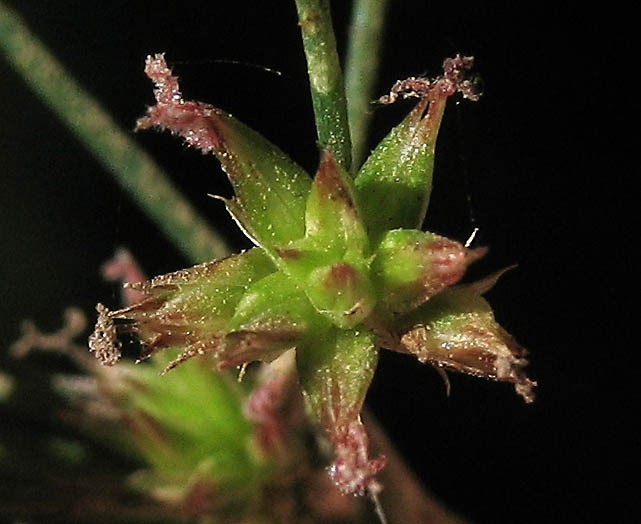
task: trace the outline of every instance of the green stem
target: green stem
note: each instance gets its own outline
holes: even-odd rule
[[[388,0],[356,0],[353,5],[346,62],[345,82],[348,105],[348,116],[352,142],[352,160],[357,169],[364,159],[366,153],[367,137],[367,130],[371,116],[370,103],[373,97],[373,90],[379,67],[380,51],[386,11]]]
[[[351,144],[348,124],[346,99],[343,79],[338,56],[328,0],[296,0],[299,20],[307,63],[313,107],[315,115],[318,138],[321,146],[329,148],[334,152],[339,163],[348,171],[351,164]]]
[[[88,149],[161,229],[170,240],[192,261],[199,262],[227,255],[229,251],[224,241],[193,208],[156,163],[133,139],[130,133],[123,131],[94,98],[81,88],[73,78],[30,31],[17,14],[0,2],[0,49],[4,50],[5,56],[35,93],[52,109],[63,122]]]

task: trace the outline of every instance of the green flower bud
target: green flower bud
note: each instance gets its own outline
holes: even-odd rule
[[[373,287],[369,278],[369,243],[365,227],[362,221],[355,191],[349,174],[339,165],[332,151],[324,150],[320,164],[310,192],[306,210],[306,233],[304,238],[275,249],[278,256],[275,262],[286,272],[299,282],[314,307],[338,327],[351,328],[362,322],[371,312],[375,303]]]
[[[396,316],[411,311],[447,287],[459,281],[463,276],[468,265],[487,252],[484,248],[473,250],[467,249],[460,243],[432,233],[415,230],[393,230],[386,234],[379,245],[372,266],[373,278],[377,285],[380,299],[379,308],[380,312]]]

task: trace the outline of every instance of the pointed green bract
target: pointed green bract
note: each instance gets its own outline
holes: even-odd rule
[[[368,330],[342,330],[334,328],[321,339],[314,340],[312,345],[298,347],[296,356],[299,378],[308,411],[314,420],[323,427],[334,448],[334,460],[329,472],[341,490],[347,493],[364,493],[367,489],[374,493],[380,488],[374,479],[375,473],[385,464],[383,459],[369,460],[368,455],[368,439],[360,418],[360,412],[377,364],[378,352],[375,336]]]
[[[114,319],[135,322],[135,330],[143,345],[143,359],[161,350],[172,348],[181,349],[185,360],[195,355],[219,351],[222,334],[227,332],[239,301],[253,284],[274,272],[276,268],[261,248],[255,248],[246,252],[223,259],[203,264],[184,270],[154,278],[150,281],[131,285],[131,287],[148,295],[143,301],[121,310],[102,314],[105,320]],[[106,345],[117,342],[99,336],[97,340]],[[126,330],[129,324],[125,324],[119,327]],[[179,358],[171,367],[183,361]],[[103,354],[111,354],[108,347]]]
[[[369,279],[369,243],[366,231],[361,219],[359,207],[353,185],[348,174],[339,164],[331,151],[325,149],[309,195],[306,211],[306,233],[304,238],[275,250],[278,257],[275,262],[300,283],[315,308],[339,327],[350,328],[361,322],[371,312],[374,302],[373,287]]]
[[[320,164],[310,192],[306,207],[306,237],[326,250],[349,258],[351,252],[356,256],[366,256],[369,250],[369,244],[366,230],[362,221],[360,208],[353,182],[345,169],[338,163],[334,154],[329,150],[324,150],[322,154]]]
[[[274,272],[276,268],[262,249],[253,248],[242,253],[157,277],[149,281],[130,285],[128,287],[150,295],[173,306],[182,308],[187,307],[194,314],[208,315],[211,319],[230,319],[239,300],[251,285]]]
[[[147,109],[147,115],[138,121],[137,128],[142,129],[154,126],[170,130],[182,136],[189,144],[206,152],[214,152],[233,185],[236,196],[233,206],[228,207],[247,231],[262,245],[287,242],[302,237],[304,233],[304,213],[311,180],[305,171],[275,145],[228,113],[204,103],[183,100],[177,79],[168,67],[162,54],[147,57],[145,72],[156,85],[155,94],[157,104]]]
[[[374,335],[368,330],[342,330],[333,328],[322,339],[314,340],[312,346],[304,346],[297,350],[297,368],[307,407],[317,421],[324,426],[329,427],[346,424],[359,415],[366,393],[375,371],[378,358],[378,351]]]
[[[371,154],[359,171],[355,181],[363,211],[364,219],[369,229],[370,238],[374,244],[381,238],[385,231],[399,228],[414,229],[421,226],[426,212],[431,190],[435,143],[445,103],[445,98],[435,100],[430,104],[427,98],[423,98],[401,124],[394,128],[381,142]],[[427,116],[423,115],[429,104]]]
[[[220,113],[219,117],[221,124],[219,131],[222,145],[220,149],[215,151],[234,188],[236,202],[243,209],[244,220],[249,226],[259,244],[271,245],[286,242],[302,237],[304,233],[304,216],[307,198],[312,181],[306,172],[277,147],[262,136],[229,115]]]
[[[412,229],[421,227],[425,216],[431,191],[435,144],[448,97],[458,92],[468,99],[477,100],[479,96],[477,80],[469,75],[474,58],[458,55],[443,62],[443,75],[434,79],[413,77],[397,82],[392,88],[389,94],[380,98],[379,102],[386,104],[392,103],[400,97],[420,97],[419,102],[406,118],[386,136],[372,153],[358,173],[356,183],[363,209],[364,218],[369,228],[370,239],[375,246],[386,231],[399,228]]]

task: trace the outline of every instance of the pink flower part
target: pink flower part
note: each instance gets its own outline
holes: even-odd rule
[[[168,68],[164,54],[148,55],[145,64],[145,73],[154,83],[156,87],[154,92],[157,103],[162,104],[182,103],[182,94],[179,87],[178,78],[172,75],[172,71]]]
[[[280,411],[284,398],[286,387],[287,377],[283,375],[269,379],[266,383],[262,384],[253,391],[247,403],[245,410],[247,418],[259,426],[259,433],[258,438],[261,449],[268,453],[274,452],[282,446],[284,430],[282,417]]]
[[[382,489],[381,484],[375,479],[375,475],[386,465],[386,459],[383,455],[372,460],[368,459],[369,442],[366,430],[359,418],[346,425],[342,425],[333,429],[332,439],[334,444],[334,460],[329,469],[330,477],[344,494],[353,494],[362,495],[366,493],[376,496]]]
[[[300,423],[300,417],[302,413],[302,404],[298,402],[292,402],[292,398],[300,399],[298,394],[295,361],[295,349],[284,353],[269,364],[263,364],[259,369],[257,384],[248,399],[244,410],[246,418],[257,425],[257,444],[265,454],[284,453],[287,448],[287,437]]]
[[[136,129],[145,129],[154,126],[169,130],[180,135],[191,145],[200,149],[204,152],[211,152],[220,148],[219,134],[216,129],[215,114],[221,112],[210,105],[198,102],[183,100],[179,87],[178,78],[174,76],[168,67],[163,54],[157,54],[146,58],[145,74],[154,82],[156,87],[154,91],[157,104],[147,109],[147,115],[137,121]]]
[[[442,237],[423,248],[426,253],[426,258],[431,263],[424,273],[420,282],[423,288],[423,292],[418,298],[413,305],[417,306],[436,294],[443,289],[459,282],[464,275],[468,266],[472,263],[481,258],[487,253],[487,248],[482,247],[472,250],[466,248],[457,242]]]
[[[379,103],[386,104],[394,103],[398,98],[419,97],[445,98],[459,92],[466,98],[475,101],[480,98],[479,81],[477,76],[470,76],[469,72],[473,65],[474,58],[457,55],[455,57],[444,60],[443,65],[444,74],[434,79],[422,77],[413,77],[397,81],[388,95],[383,96],[379,99]]]
[[[111,259],[105,262],[101,268],[101,273],[104,279],[110,281],[119,281],[123,285],[122,294],[123,305],[128,306],[144,300],[148,295],[130,286],[130,285],[148,280],[146,276],[137,262],[126,248],[119,248]]]

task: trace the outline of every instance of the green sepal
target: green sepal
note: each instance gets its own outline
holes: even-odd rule
[[[253,248],[238,254],[197,265],[190,268],[158,276],[149,281],[126,285],[128,287],[153,296],[159,300],[175,300],[179,303],[185,303],[202,313],[218,319],[230,318],[240,298],[251,285],[274,272],[276,268],[263,249]],[[183,298],[189,294],[189,301]]]
[[[178,80],[167,66],[164,55],[158,54],[147,58],[145,72],[155,84],[154,94],[158,104],[148,108],[146,116],[138,120],[136,129],[144,129],[154,126],[169,130],[182,136],[187,143],[205,152],[213,152],[219,159],[233,186],[236,195],[235,204],[229,211],[238,211],[237,220],[245,222],[245,230],[253,232],[253,238],[260,246],[286,242],[302,237],[304,233],[304,212],[311,181],[306,172],[276,146],[261,135],[224,111],[207,104],[183,99]]]
[[[366,229],[362,221],[360,206],[354,184],[349,174],[338,162],[332,150],[325,149],[322,153],[320,163],[307,201],[305,215],[306,239],[324,250],[344,258],[349,258],[353,256],[367,256],[369,249],[369,243]]]
[[[405,229],[398,229],[386,233],[377,248],[372,265],[372,278],[377,288],[378,298],[377,309],[380,314],[394,317],[411,311],[446,287],[456,283],[462,278],[468,264],[484,254],[486,249],[469,250],[458,242],[429,232]]]
[[[372,310],[375,299],[372,285],[368,277],[370,252],[368,237],[362,220],[353,184],[348,174],[339,164],[331,151],[325,150],[322,155],[320,165],[309,195],[306,210],[306,233],[304,238],[275,249],[275,262],[300,284],[316,309],[339,327],[350,328],[361,322]]]
[[[437,366],[495,380],[514,383],[516,391],[527,403],[534,400],[533,387],[537,384],[527,377],[523,369],[528,363],[525,358],[527,351],[515,341],[513,337],[496,322],[491,306],[481,295],[499,276],[492,276],[477,284],[456,286],[446,289],[400,320],[401,333],[400,344],[402,349],[417,356],[420,361],[429,362]]]
[[[224,338],[224,351],[228,356],[225,363],[225,367],[255,360],[271,361],[280,355],[283,351],[296,346],[308,338],[312,338],[327,329],[328,325],[327,321],[315,311],[305,294],[293,279],[281,272],[276,272],[253,285],[243,297],[230,324],[230,331]]]
[[[368,228],[371,241],[375,245],[386,231],[399,228],[411,229],[420,228],[425,216],[431,191],[435,144],[447,97],[435,98],[430,103],[429,96],[421,99],[408,116],[385,137],[375,149],[358,172],[355,182],[362,208],[363,216]]]
[[[296,357],[298,373],[308,415],[322,427],[334,448],[334,460],[328,471],[343,493],[361,494],[368,490],[375,494],[380,488],[373,477],[384,464],[384,458],[369,460],[368,455],[368,438],[360,418],[362,406],[377,365],[378,353],[376,337],[368,330],[342,330],[333,328],[321,339],[314,340],[312,344],[297,348]]]
[[[251,232],[253,239],[261,245],[281,244],[302,237],[304,233],[304,219],[306,203],[311,184],[310,176],[296,163],[276,146],[261,135],[231,116],[218,110],[213,116],[219,125],[216,130],[220,140],[220,147],[214,151],[233,185],[235,193],[234,203],[242,210],[242,218],[236,217],[242,224],[244,229]]]
[[[378,352],[375,336],[368,329],[356,330],[344,330],[331,328],[322,339],[313,340],[313,345],[305,346],[297,348],[296,359],[300,382],[308,411],[317,422],[332,431],[337,426],[345,424],[359,415],[367,391],[377,366]]]
[[[276,269],[272,262],[262,249],[254,248],[246,252],[223,259],[201,264],[188,269],[156,277],[150,281],[129,286],[148,295],[146,299],[127,308],[109,313],[110,318],[136,322],[133,326],[143,345],[143,359],[163,349],[177,348],[187,352],[210,352],[219,346],[220,337],[230,329],[230,322],[241,299],[254,283],[273,273]]]

